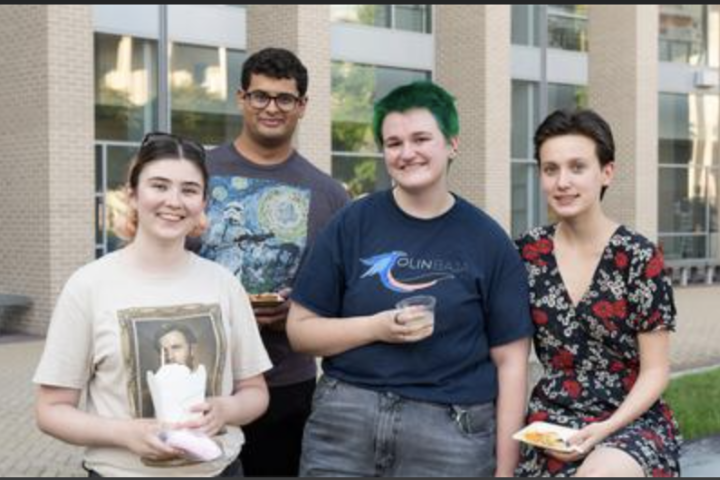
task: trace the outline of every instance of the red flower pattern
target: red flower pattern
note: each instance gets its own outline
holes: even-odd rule
[[[613,304],[613,309],[615,317],[621,319],[625,319],[627,316],[627,310],[628,306],[627,301],[623,299],[624,300],[620,300]]]
[[[618,252],[615,257],[615,265],[618,269],[623,270],[627,269],[630,263],[628,255],[623,252]]]
[[[541,412],[536,412],[528,416],[527,420],[527,424],[531,424],[537,422],[544,422],[548,420],[549,418],[549,414],[548,412],[540,411]]]
[[[563,388],[572,399],[576,399],[579,398],[583,390],[581,385],[577,381],[573,380],[566,380],[563,384]]]
[[[657,251],[646,267],[645,274],[648,279],[652,279],[659,276],[663,272],[664,266],[664,261],[663,254],[659,251]]]
[[[607,420],[616,412],[609,405],[620,405],[636,384],[640,369],[637,341],[638,327],[674,327],[674,310],[670,283],[663,271],[664,260],[661,252],[646,239],[621,226],[604,253],[596,275],[584,298],[590,301],[575,309],[568,303],[553,251],[554,228],[537,229],[519,241],[523,258],[528,268],[530,288],[533,294],[533,318],[535,325],[543,325],[536,332],[536,350],[547,373],[533,393],[528,421],[550,421],[578,429],[590,424]],[[678,475],[681,440],[671,410],[660,400],[631,425],[609,437],[609,442],[645,461],[647,473],[662,477]],[[553,476],[575,476],[580,463],[565,463],[552,459],[536,449],[525,449],[517,474],[528,477]],[[630,268],[638,275],[627,274]],[[538,269],[538,264],[550,267]]]
[[[539,309],[534,309],[532,313],[533,322],[538,326],[543,326],[547,325],[548,321],[548,316],[543,310]]]
[[[617,361],[613,361],[610,365],[609,370],[612,373],[619,373],[625,370],[625,365],[623,362],[616,360]]]
[[[548,472],[552,475],[554,475],[558,473],[562,470],[565,465],[564,463],[554,458],[548,456],[547,461],[547,468]]]
[[[540,239],[536,244],[536,249],[539,253],[543,255],[547,255],[553,252],[554,246],[552,241],[548,239]]]
[[[553,367],[558,370],[572,370],[574,365],[575,360],[575,356],[569,351],[562,348],[553,358],[551,362]]]
[[[607,301],[600,301],[593,306],[593,313],[601,319],[606,320],[612,318],[615,313],[613,306],[613,304]]]

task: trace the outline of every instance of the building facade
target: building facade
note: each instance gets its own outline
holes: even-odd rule
[[[532,132],[546,114],[560,107],[593,107],[609,120],[617,136],[619,176],[606,198],[611,215],[662,244],[678,283],[704,282],[720,286],[719,206],[720,148],[720,7],[716,5],[488,5],[466,6],[393,5],[272,6],[250,5],[64,5],[56,6],[0,6],[1,73],[0,166],[0,293],[27,295],[34,301],[29,311],[0,311],[6,329],[43,334],[59,291],[74,269],[122,245],[112,227],[125,212],[120,196],[127,166],[145,131],[160,130],[191,136],[211,147],[236,136],[243,122],[234,102],[241,66],[248,53],[267,46],[283,46],[298,53],[310,70],[309,110],[295,141],[302,152],[358,195],[390,186],[370,131],[372,103],[397,85],[420,79],[434,79],[456,95],[461,118],[461,154],[451,170],[452,189],[495,216],[514,235],[553,219],[540,192],[532,149]]]

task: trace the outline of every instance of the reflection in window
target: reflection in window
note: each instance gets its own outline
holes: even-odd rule
[[[545,203],[540,188],[537,165],[534,156],[533,136],[537,126],[541,123],[539,99],[539,84],[525,81],[513,81],[512,90],[512,126],[511,130],[512,176],[511,206],[512,210],[511,230],[514,237],[519,236],[528,230],[545,222],[551,216],[550,212],[543,212]],[[587,88],[572,85],[548,84],[548,109],[549,113],[561,108],[582,108],[588,106]]]
[[[331,5],[331,17],[332,21],[337,22],[353,23],[388,28],[390,28],[391,5]]]
[[[96,34],[94,55],[95,67],[95,110],[96,138],[106,140],[140,140],[145,132],[156,128],[158,119],[157,112],[157,44],[153,41],[124,36]]]
[[[373,104],[392,90],[398,86],[420,80],[425,80],[429,78],[428,72],[386,68],[340,62],[334,62],[332,66],[332,138],[333,160],[332,171],[334,177],[345,183],[354,196],[382,189],[390,185],[373,138],[371,125]]]
[[[379,155],[363,155],[337,154],[333,156],[333,177],[344,185],[352,198],[356,198],[366,194],[389,188],[391,184],[391,180],[384,165],[383,158]]]
[[[158,101],[157,44],[153,41],[124,36],[95,34],[96,155],[96,251],[99,256],[122,246],[123,240],[116,233],[116,227],[125,221],[127,214],[122,188],[125,183],[128,165],[137,148],[137,144],[146,132],[158,129]],[[219,144],[237,136],[241,128],[241,116],[235,100],[242,64],[245,59],[245,53],[220,47],[208,47],[173,43],[170,47],[170,73],[168,79],[172,112],[172,129],[174,133],[194,138],[207,145]]]
[[[661,232],[667,232],[687,234],[706,234],[709,219],[708,198],[708,181],[713,173],[702,168],[663,168],[660,172],[660,197],[668,209],[661,208],[660,221],[659,227]]]
[[[511,6],[512,23],[511,30],[512,44],[528,46],[539,46],[540,42],[539,34],[540,30],[540,14],[538,5],[529,5],[520,4]]]
[[[559,49],[584,52],[588,50],[588,5],[547,5],[548,47]],[[543,10],[540,5],[512,5],[512,43],[518,45],[533,46],[540,46],[540,39],[541,17]]]
[[[543,223],[541,210],[543,204],[541,195],[542,195],[537,167],[536,163],[524,162],[517,162],[513,161],[511,165],[511,213],[512,217],[511,222],[511,229],[513,237],[518,237],[530,229]]]
[[[431,5],[331,5],[331,21],[350,23],[425,33],[431,33]]]
[[[104,184],[103,177],[103,148],[99,145],[95,145],[95,183],[96,187],[95,204],[95,222],[96,232],[95,236],[96,252],[96,257],[99,258],[104,252],[104,227],[105,223],[104,218],[102,190]]]
[[[431,32],[431,22],[430,15],[431,9],[430,5],[394,5],[394,16],[395,24],[394,28],[402,30],[425,33]]]
[[[548,47],[566,50],[579,51],[587,52],[588,48],[588,13],[587,9],[588,5],[548,5]]]
[[[720,155],[718,151],[718,133],[720,114],[720,97],[713,94],[701,95],[660,94],[659,140],[659,220],[660,240],[669,259],[691,258],[695,259],[712,258],[718,251],[718,184],[720,173]]]
[[[718,67],[717,45],[710,42],[718,40],[718,11],[716,6],[700,5],[660,5],[659,38],[659,57],[661,61],[681,63],[698,66],[708,66]],[[708,49],[712,45],[712,55],[708,56]]]
[[[96,145],[96,237],[97,245],[96,249],[98,256],[114,251],[122,247],[128,239],[123,236],[126,224],[129,220],[129,208],[124,188],[126,183],[129,165],[139,146],[138,144],[108,142]]]
[[[245,53],[220,47],[207,47],[175,43],[171,45],[170,66],[170,83],[172,114],[172,133],[193,138],[207,145],[217,145],[237,136],[241,128],[241,116],[235,100],[235,94],[239,85],[242,64],[246,57]]]

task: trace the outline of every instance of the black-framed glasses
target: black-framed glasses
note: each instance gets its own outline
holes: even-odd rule
[[[183,149],[187,148],[191,148],[201,155],[202,159],[205,160],[206,152],[204,146],[199,142],[189,138],[176,135],[171,133],[158,131],[154,131],[146,133],[141,142],[140,148],[142,149],[152,142],[157,141],[171,141],[180,145]]]
[[[252,108],[258,110],[262,110],[268,107],[271,101],[274,101],[277,108],[284,113],[289,113],[293,111],[304,102],[305,99],[289,93],[281,93],[273,95],[261,90],[257,90],[249,92],[245,92],[243,98],[247,100]]]

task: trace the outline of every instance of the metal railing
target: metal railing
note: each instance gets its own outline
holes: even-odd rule
[[[677,260],[667,261],[666,267],[671,278],[674,284],[681,286],[696,285],[700,284],[711,285],[716,283],[720,283],[720,259],[693,259],[691,260]]]

